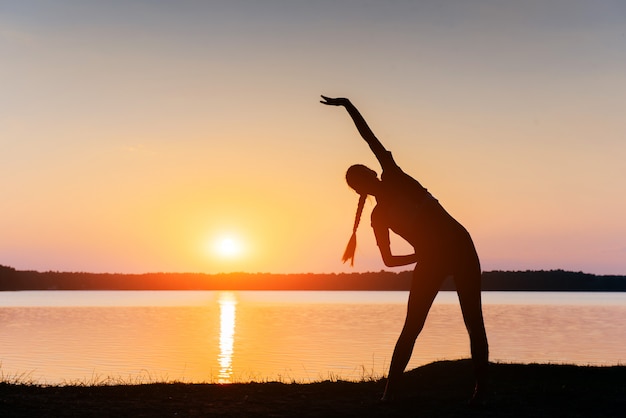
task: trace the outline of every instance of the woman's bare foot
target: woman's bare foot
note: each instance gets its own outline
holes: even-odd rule
[[[380,401],[386,403],[390,402],[393,398],[390,382],[388,378],[385,388],[385,389]]]
[[[469,401],[469,405],[474,407],[478,407],[483,406],[486,404],[485,394],[485,390],[479,386],[477,385],[475,389],[474,393],[472,397]]]

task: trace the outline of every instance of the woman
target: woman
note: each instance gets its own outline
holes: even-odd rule
[[[381,179],[377,177],[376,172],[362,165],[353,165],[346,172],[346,181],[360,196],[353,233],[342,260],[353,262],[356,243],[356,234],[366,197],[370,195],[375,197],[377,203],[371,214],[371,223],[384,264],[389,267],[400,266],[417,263],[413,273],[406,319],[400,336],[395,346],[383,399],[388,400],[392,397],[411,356],[415,341],[422,329],[429,310],[444,279],[453,275],[466,327],[470,337],[471,353],[476,375],[476,387],[471,403],[481,402],[486,386],[488,359],[488,344],[481,308],[481,271],[478,257],[470,235],[462,225],[454,219],[420,183],[402,171],[395,162],[392,156],[375,136],[359,112],[348,99],[323,97],[322,104],[334,106],[343,106],[352,118],[359,132],[371,149],[382,167]],[[389,229],[413,245],[415,253],[406,255],[393,255],[390,248]]]

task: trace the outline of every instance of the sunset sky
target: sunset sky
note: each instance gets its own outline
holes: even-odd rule
[[[374,199],[366,205],[353,269],[339,260],[351,232],[358,197],[344,182],[345,169],[354,162],[380,169],[343,109],[320,105],[319,94],[350,97],[404,170],[415,177],[472,233],[485,270],[565,269],[600,274],[626,274],[626,2],[603,0],[494,1],[490,0],[424,1],[148,1],[0,1],[0,264],[19,269],[132,273],[155,272],[264,272],[283,273],[375,271],[384,269],[368,222]],[[393,242],[400,253],[409,250],[402,242]]]

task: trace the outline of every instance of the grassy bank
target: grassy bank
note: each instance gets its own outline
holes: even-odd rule
[[[269,383],[254,383],[225,385],[205,384],[162,383],[136,385],[94,386],[56,386],[46,387],[29,384],[0,383],[0,417],[184,417],[188,416],[233,417],[386,417],[401,416],[448,417],[622,417],[626,408],[626,366],[606,367],[589,367],[553,365],[492,364],[490,373],[491,389],[487,405],[478,408],[466,406],[473,388],[471,363],[467,360],[435,362],[406,373],[403,391],[397,400],[389,404],[382,404],[378,401],[385,381],[345,382],[322,382],[307,384]]]

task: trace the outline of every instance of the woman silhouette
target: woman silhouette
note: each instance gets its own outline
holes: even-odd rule
[[[402,171],[391,155],[376,137],[354,105],[347,98],[331,98],[323,96],[322,104],[334,106],[343,106],[352,118],[360,134],[370,147],[382,167],[381,179],[377,177],[376,172],[362,165],[353,165],[346,171],[347,184],[360,195],[352,236],[344,254],[343,261],[349,260],[353,263],[356,244],[356,233],[366,197],[371,194],[377,201],[371,215],[371,223],[384,264],[389,267],[406,265],[416,263],[412,280],[405,323],[394,350],[383,400],[388,400],[392,397],[411,356],[415,341],[422,329],[429,310],[445,277],[453,276],[465,323],[470,338],[471,352],[476,378],[476,387],[471,403],[480,402],[485,392],[488,362],[488,345],[481,307],[481,271],[478,257],[470,235],[462,225],[454,219],[420,183]],[[413,245],[415,253],[406,255],[393,255],[390,248],[389,229]]]

